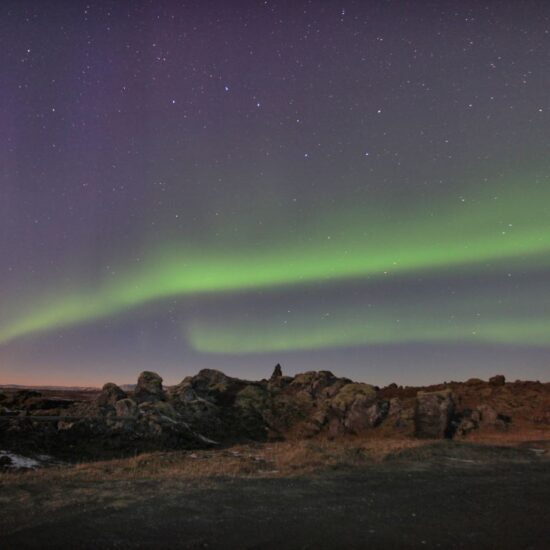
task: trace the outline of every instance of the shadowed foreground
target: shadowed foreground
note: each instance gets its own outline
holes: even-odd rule
[[[12,517],[1,514],[0,541],[3,548],[360,548],[546,548],[550,535],[548,512],[550,505],[550,460],[525,449],[443,443],[403,450],[379,462],[366,463],[360,467],[340,466],[323,472],[295,477],[244,477],[195,479],[142,477],[125,479],[118,474],[111,478],[58,482],[56,488],[47,489],[22,475],[15,484],[6,483],[3,499],[4,506],[11,504]],[[43,499],[56,498],[55,491],[67,495],[67,506],[50,506]],[[25,499],[24,491],[37,493],[30,506],[21,504]]]

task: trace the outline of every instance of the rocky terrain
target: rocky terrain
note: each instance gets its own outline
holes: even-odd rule
[[[145,451],[173,449],[196,449],[249,441],[298,440],[316,438],[338,439],[347,436],[362,438],[472,439],[493,434],[535,430],[544,436],[550,429],[550,383],[509,381],[499,374],[486,381],[471,379],[465,382],[451,382],[424,388],[402,387],[395,384],[382,388],[337,377],[328,371],[308,372],[291,377],[284,375],[278,364],[269,379],[253,382],[233,378],[214,370],[203,370],[174,386],[165,388],[159,375],[153,372],[142,372],[133,391],[126,391],[112,383],[105,384],[100,392],[73,392],[22,390],[4,390],[0,395],[0,449],[22,452],[45,453],[71,460],[127,455]],[[4,468],[9,458],[3,457]]]
[[[136,385],[123,388],[109,382],[99,391],[5,388],[0,395],[0,547],[13,548],[181,548],[474,548],[546,549],[550,531],[546,519],[550,495],[550,383],[506,381],[503,376],[419,388],[396,386],[378,387],[341,378],[324,371],[285,376],[279,364],[269,379],[252,382],[229,377],[219,371],[204,370],[173,387],[164,387],[160,375],[147,371],[140,374]]]

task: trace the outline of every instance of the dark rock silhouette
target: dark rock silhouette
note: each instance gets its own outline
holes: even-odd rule
[[[97,398],[97,404],[102,407],[104,406],[115,405],[116,402],[127,397],[127,394],[120,387],[113,383],[106,383],[103,387],[100,393]]]
[[[280,364],[277,364],[275,367],[273,372],[270,378],[270,382],[272,382],[281,379],[283,375],[282,373],[282,369]]]
[[[489,379],[489,384],[493,386],[501,386],[505,385],[506,380],[504,375],[495,375]]]
[[[416,411],[415,416],[415,436],[422,438],[442,438],[451,436],[451,421],[455,406],[454,397],[451,390],[447,389],[446,390],[427,392],[420,391],[417,395]]]
[[[138,416],[139,410],[137,404],[131,399],[127,398],[123,398],[115,403],[115,409],[117,417],[134,418]]]
[[[143,371],[139,376],[137,385],[134,391],[134,396],[137,402],[152,402],[166,399],[165,398],[165,394],[162,383],[163,379],[156,373],[149,371]]]

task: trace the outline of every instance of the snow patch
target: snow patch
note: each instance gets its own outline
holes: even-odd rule
[[[6,457],[12,462],[6,467],[14,469],[32,469],[37,468],[41,466],[41,464],[38,460],[13,453],[9,451],[0,450],[0,459]]]

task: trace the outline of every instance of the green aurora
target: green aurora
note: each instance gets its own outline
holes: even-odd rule
[[[146,250],[139,266],[118,263],[115,275],[93,286],[77,285],[71,290],[56,288],[48,289],[36,296],[14,296],[14,302],[0,312],[0,344],[33,333],[71,326],[118,314],[141,305],[175,296],[179,296],[279,288],[285,286],[353,279],[372,279],[394,274],[406,275],[461,268],[486,271],[497,266],[526,269],[547,265],[550,251],[550,217],[547,213],[550,196],[548,182],[532,178],[521,185],[484,186],[482,192],[473,192],[465,197],[435,197],[407,210],[393,208],[375,201],[366,209],[349,208],[317,215],[299,225],[273,227],[273,233],[252,245],[244,238],[229,238],[236,233],[228,229],[222,238],[206,238],[202,243],[172,242]],[[243,339],[241,347],[249,350],[260,348],[281,349],[343,344],[426,339],[437,340],[458,337],[472,339],[470,328],[424,326],[395,332],[391,324],[377,317],[366,332],[365,325],[341,322],[333,326],[312,326],[310,331],[298,329],[295,335],[272,333],[270,342],[253,345],[262,338]],[[481,327],[473,339],[504,340],[525,339],[524,324],[495,321]],[[231,350],[235,334],[227,336],[227,343],[218,335],[216,345],[212,335],[191,331],[191,337],[197,348],[212,351]],[[535,330],[535,334],[549,334],[544,323]],[[241,234],[250,234],[251,228],[241,221]]]
[[[482,296],[457,296],[439,304],[438,312],[426,310],[421,303],[384,305],[372,308],[344,307],[323,315],[321,310],[288,314],[281,313],[271,316],[256,313],[253,317],[224,319],[224,321],[195,321],[183,330],[192,347],[198,352],[220,354],[244,354],[306,350],[353,346],[435,342],[462,342],[519,345],[550,347],[550,301],[545,297],[531,308],[527,306],[512,319],[505,317],[510,303],[491,303]]]
[[[323,320],[303,320],[299,326],[292,323],[283,325],[274,323],[268,326],[257,322],[239,325],[229,322],[225,325],[213,326],[194,324],[185,331],[191,344],[196,351],[204,353],[229,354],[242,354],[306,350],[353,346],[432,342],[469,342],[550,347],[550,318],[543,320],[493,320],[468,323],[457,323],[449,321],[440,324],[430,319],[418,320],[406,322],[379,318],[362,322],[356,319],[346,319],[339,316]]]

